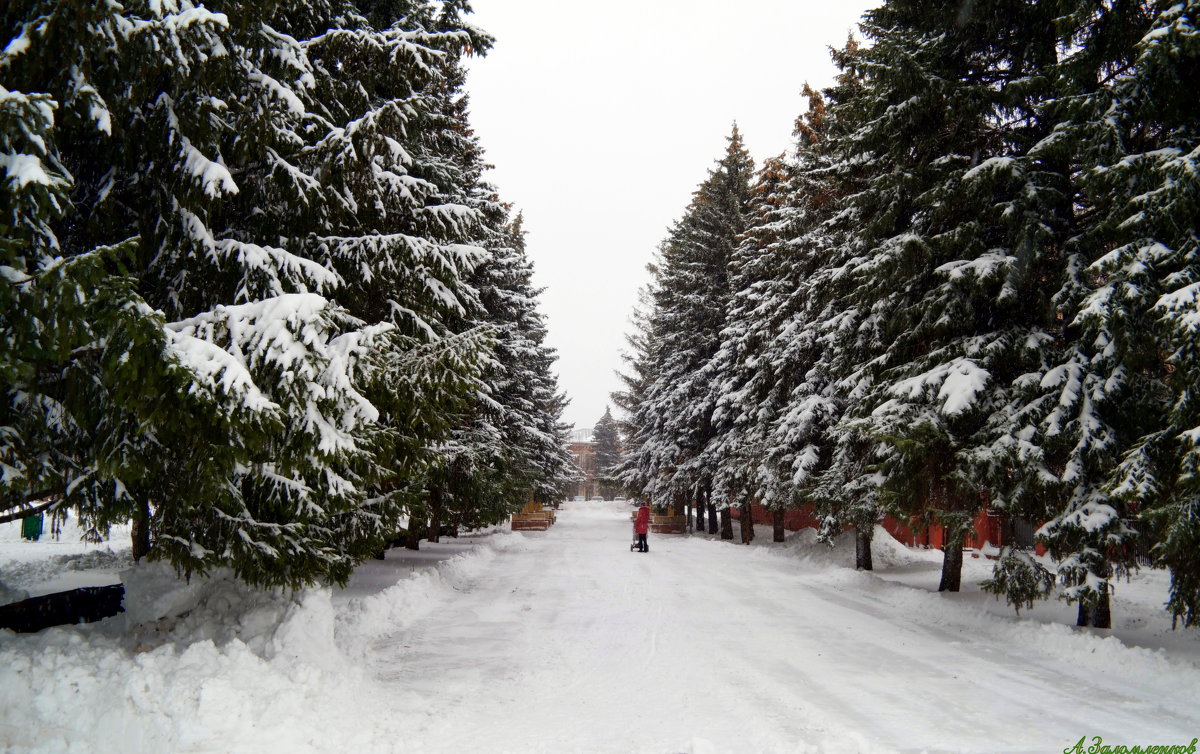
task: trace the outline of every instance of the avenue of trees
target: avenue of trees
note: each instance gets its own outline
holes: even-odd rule
[[[860,567],[869,568],[872,531],[885,512],[919,528],[940,525],[947,535],[941,589],[958,590],[963,540],[982,506],[1039,524],[1035,537],[1053,559],[1053,571],[1018,547],[1005,548],[986,587],[1018,607],[1057,594],[1078,605],[1080,625],[1109,626],[1113,581],[1143,560],[1171,571],[1169,610],[1182,626],[1200,625],[1200,306],[1200,97],[1200,3],[1151,0],[940,3],[889,0],[862,19],[863,40],[832,51],[840,78],[824,92],[806,91],[808,109],[796,124],[794,150],[755,169],[735,127],[726,150],[662,243],[639,311],[617,403],[626,412],[621,481],[631,493],[696,510],[696,526],[717,532],[717,517],[754,504],[776,511],[811,504],[827,540],[849,528],[856,532]]]
[[[185,574],[227,567],[252,584],[289,586],[346,579],[356,563],[379,552],[401,532],[497,522],[532,499],[559,500],[574,473],[543,320],[538,312],[521,222],[481,178],[485,165],[467,116],[462,61],[487,50],[492,40],[465,21],[466,0],[317,0],[313,2],[132,0],[119,4],[45,0],[11,0],[0,13],[0,316],[0,522],[42,511],[72,511],[97,535],[114,523],[134,522],[134,555],[167,560]]]

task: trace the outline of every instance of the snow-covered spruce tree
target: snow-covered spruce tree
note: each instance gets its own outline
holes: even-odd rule
[[[813,504],[821,541],[830,542],[847,527],[855,531],[856,568],[871,571],[873,532],[882,515],[877,474],[869,466],[876,443],[858,424],[845,421],[847,407],[864,397],[872,383],[870,361],[879,348],[876,327],[864,326],[871,314],[853,295],[861,282],[853,273],[864,257],[858,230],[876,219],[870,212],[864,213],[853,201],[875,176],[875,166],[847,148],[868,116],[865,75],[858,61],[864,51],[853,38],[831,54],[840,71],[836,85],[821,93],[827,107],[821,121],[812,123],[800,142],[797,178],[805,184],[804,201],[816,200],[797,244],[802,265],[790,306],[793,312],[772,349],[795,365],[784,374],[805,368],[802,379],[789,389],[772,431],[774,443],[790,457],[791,476],[802,499]]]
[[[494,334],[488,363],[480,376],[481,390],[475,401],[460,416],[443,459],[431,477],[431,502],[443,498],[455,520],[474,526],[497,523],[532,500],[546,504],[563,498],[577,473],[567,448],[568,428],[561,420],[565,404],[551,369],[556,355],[545,345],[546,325],[536,306],[539,290],[532,284],[532,266],[525,253],[525,237],[520,215],[491,237],[489,259],[472,275],[482,306],[469,326],[487,328]],[[433,508],[435,522],[443,512]]]
[[[1071,203],[1063,170],[1043,161],[1022,159],[1029,148],[1051,132],[1035,109],[1050,93],[1040,71],[1056,60],[1052,10],[1020,2],[971,7],[954,17],[925,4],[894,1],[868,13],[862,30],[875,44],[848,59],[865,83],[852,114],[860,127],[839,137],[838,152],[867,171],[865,188],[846,201],[848,210],[864,226],[843,238],[858,257],[842,252],[855,285],[847,297],[862,318],[858,328],[867,338],[842,426],[847,435],[873,447],[862,480],[876,486],[885,509],[922,527],[941,526],[945,533],[941,590],[959,590],[962,544],[982,503],[1006,508],[1013,490],[1006,464],[996,457],[997,438],[1013,438],[1029,421],[1006,410],[1017,388],[1050,359],[1055,345],[1053,293],[1061,243],[1067,232]]]
[[[661,377],[666,352],[665,337],[670,331],[660,326],[658,285],[662,267],[658,262],[648,266],[654,278],[647,287],[641,327],[629,341],[635,350],[627,356],[630,371],[623,376],[629,390],[613,395],[615,403],[630,412],[625,424],[626,447],[624,457],[615,472],[622,485],[635,497],[651,502],[672,499],[673,493],[671,486],[679,457],[678,450],[668,437],[662,406],[659,402],[663,388]],[[635,311],[635,325],[640,314]]]
[[[704,450],[716,435],[710,418],[715,407],[709,363],[719,348],[729,297],[728,266],[739,237],[744,230],[750,207],[753,164],[735,124],[725,154],[695,192],[691,205],[663,245],[652,318],[658,358],[647,398],[654,420],[655,440],[664,453],[659,466],[659,497],[691,499],[701,495],[708,504],[713,486],[713,471],[705,462]],[[751,536],[750,497],[746,495],[732,502],[742,507],[744,542]],[[720,505],[724,519],[722,537],[732,538],[728,498],[722,498]]]
[[[551,369],[557,356],[545,343],[546,329],[544,319],[537,309],[537,297],[541,291],[532,282],[533,267],[526,254],[522,218],[518,215],[501,233],[490,260],[478,273],[480,296],[485,308],[485,321],[496,333],[491,362],[482,377],[487,391],[476,418],[492,421],[499,435],[484,451],[489,454],[492,481],[486,493],[493,507],[490,522],[501,519],[532,500],[546,504],[562,499],[577,471],[567,448],[568,427],[561,422],[565,404]],[[490,502],[480,499],[481,506]]]
[[[638,291],[638,300],[631,318],[632,331],[626,335],[627,348],[621,355],[624,370],[618,370],[617,375],[624,389],[611,393],[612,401],[624,415],[618,424],[623,440],[621,461],[609,471],[616,484],[624,491],[635,498],[643,498],[650,483],[649,432],[651,428],[645,395],[653,376],[654,348],[650,318],[653,311],[653,286],[658,274],[657,264],[650,264],[646,266],[652,280]],[[703,529],[702,514],[699,529]]]
[[[774,409],[763,404],[780,377],[774,364],[763,357],[778,327],[780,280],[785,274],[790,251],[785,240],[793,236],[792,167],[781,157],[766,160],[752,185],[752,200],[745,230],[729,262],[730,302],[719,349],[707,366],[713,408],[713,437],[704,450],[705,464],[714,470],[714,486],[723,496],[765,505],[774,515],[773,538],[783,541],[783,514],[792,497],[781,493],[777,479],[766,462],[769,451],[766,439]]]
[[[1143,328],[1132,320],[1149,314],[1134,302],[1138,296],[1119,279],[1109,288],[1093,263],[1120,244],[1102,218],[1114,206],[1106,190],[1081,190],[1093,166],[1120,159],[1122,148],[1109,119],[1112,102],[1109,83],[1132,64],[1135,45],[1154,16],[1146,3],[1118,4],[1101,10],[1082,2],[1066,9],[1059,22],[1060,46],[1069,52],[1044,73],[1053,80],[1057,96],[1042,107],[1038,118],[1055,125],[1051,132],[1029,150],[1025,163],[1053,165],[1071,175],[1069,235],[1061,245],[1057,292],[1052,300],[1061,321],[1046,361],[1015,386],[1013,401],[997,415],[1012,414],[1025,423],[1007,441],[1007,451],[994,454],[1008,467],[1009,478],[1029,491],[1024,501],[1014,493],[1013,505],[1032,520],[1045,522],[1036,536],[1058,563],[1057,576],[1067,588],[1063,597],[1078,604],[1078,625],[1110,626],[1111,579],[1135,563],[1137,534],[1123,503],[1106,489],[1122,453],[1159,422],[1166,401],[1160,345],[1151,338],[1130,337]],[[1011,604],[1025,603],[1048,594],[1046,571],[1026,555],[1008,547],[986,589],[1006,594]],[[1099,287],[1100,295],[1129,296],[1130,308],[1118,304],[1119,317],[1105,316],[1094,295]]]
[[[674,491],[671,487],[680,453],[668,436],[662,407],[651,398],[663,390],[660,378],[662,366],[666,358],[665,336],[670,335],[670,330],[660,326],[658,287],[661,276],[664,241],[654,261],[646,266],[652,279],[639,293],[639,300],[632,317],[633,333],[627,338],[631,350],[623,354],[627,370],[618,373],[626,389],[612,394],[613,402],[627,414],[621,426],[625,443],[621,461],[611,472],[620,485],[633,497],[649,502],[674,499]],[[690,491],[699,499],[703,497],[704,491]],[[717,530],[714,517],[711,524],[713,534]]]
[[[575,473],[567,448],[567,428],[560,423],[564,405],[551,370],[555,355],[545,344],[546,327],[537,307],[538,290],[532,284],[532,266],[525,253],[525,240],[520,215],[510,221],[509,209],[497,199],[494,188],[483,182],[484,156],[468,120],[468,99],[462,91],[466,71],[451,59],[435,91],[436,107],[431,109],[445,125],[441,137],[430,145],[441,176],[452,178],[443,192],[451,204],[460,208],[459,214],[472,219],[469,230],[472,243],[488,252],[467,279],[477,296],[456,313],[449,326],[464,335],[487,333],[490,340],[487,359],[471,398],[454,411],[452,432],[428,475],[426,501],[412,505],[412,520],[429,518],[429,536],[436,540],[441,523],[447,521],[475,526],[499,522],[534,498],[545,503],[561,498]],[[415,527],[410,524],[410,546],[416,546]]]
[[[538,480],[534,495],[536,500],[545,503],[556,502],[565,499],[572,485],[582,479],[582,472],[576,464],[569,448],[570,438],[573,425],[565,421],[564,415],[570,401],[561,388],[557,388],[557,379],[547,370],[546,377],[552,379],[556,388],[545,401],[540,416],[541,429],[543,437],[554,437],[553,446],[544,446],[535,457],[535,463],[543,470]]]
[[[1159,276],[1154,288],[1162,293],[1153,304],[1163,352],[1169,354],[1166,380],[1172,395],[1166,425],[1143,437],[1129,453],[1114,482],[1113,492],[1142,506],[1141,516],[1152,535],[1154,564],[1170,568],[1172,580],[1168,610],[1186,626],[1200,625],[1200,430],[1200,398],[1195,394],[1200,377],[1200,345],[1198,341],[1197,295],[1200,279],[1200,113],[1196,98],[1186,95],[1200,84],[1200,4],[1160,4],[1164,9],[1139,45],[1135,68],[1114,85],[1116,102],[1128,154],[1108,171],[1096,171],[1099,186],[1127,203],[1110,217],[1127,238],[1135,238],[1101,261],[1099,268],[1116,278],[1137,272],[1144,263]],[[1150,144],[1138,144],[1135,136],[1148,131],[1157,134]],[[1134,330],[1129,340],[1139,340],[1144,334]],[[1149,289],[1133,284],[1144,296]]]
[[[6,497],[49,496],[50,505],[75,507],[96,529],[132,517],[144,534],[150,508],[222,497],[235,470],[252,462],[247,446],[280,433],[288,409],[306,402],[305,387],[330,390],[326,407],[314,406],[313,419],[335,414],[342,436],[330,437],[330,468],[364,452],[371,439],[359,430],[371,409],[336,382],[348,382],[358,348],[348,339],[341,354],[332,341],[344,316],[304,288],[326,289],[336,280],[329,272],[295,257],[263,250],[246,263],[247,287],[287,286],[297,293],[257,302],[209,310],[170,323],[150,306],[166,285],[146,270],[157,258],[153,245],[174,230],[193,230],[206,203],[238,191],[231,172],[219,159],[212,119],[228,83],[252,93],[229,52],[235,30],[227,17],[200,9],[41,4],[9,4],[4,28],[17,34],[3,49],[4,85],[45,92],[58,104],[55,127],[37,149],[72,191],[46,208],[39,232],[16,245],[13,261],[24,277],[13,278],[25,301],[4,319],[27,339],[17,351],[28,363],[6,376],[8,440],[4,454],[17,457],[26,474],[5,476]],[[296,366],[306,378],[293,391],[285,384],[272,396],[259,389],[239,351],[256,359],[263,374]],[[211,290],[227,286],[237,274],[218,268],[240,249],[213,245],[208,250],[219,271],[205,282]],[[201,123],[178,117],[176,103],[193,94],[204,102],[185,111]],[[298,427],[299,446],[315,438],[317,427]],[[250,547],[274,547],[250,537]],[[283,461],[298,460],[310,447]]]
[[[6,399],[0,406],[0,507],[0,520],[6,521],[60,506],[69,486],[84,484],[69,500],[96,508],[102,501],[115,508],[129,500],[118,492],[117,479],[90,473],[112,450],[96,452],[96,426],[138,416],[143,397],[117,388],[134,375],[164,395],[187,398],[191,375],[174,360],[164,357],[172,342],[162,323],[137,295],[135,280],[125,272],[134,266],[136,239],[69,252],[54,230],[71,211],[72,176],[62,163],[57,146],[58,125],[64,114],[63,101],[44,91],[24,92],[13,88],[19,79],[10,72],[13,55],[26,51],[33,41],[15,41],[5,48],[0,89],[0,158],[4,173],[0,189],[0,271],[5,281],[0,287],[0,380]],[[131,508],[110,511],[113,519],[128,518]]]
[[[1060,404],[1046,418],[1059,433],[1070,498],[1039,532],[1068,587],[1066,596],[1079,604],[1079,625],[1111,626],[1111,580],[1135,564],[1139,549],[1149,545],[1154,564],[1171,568],[1172,586],[1168,609],[1187,626],[1200,623],[1200,568],[1195,554],[1200,530],[1196,522],[1196,380],[1195,287],[1200,275],[1196,224],[1200,193],[1196,170],[1200,144],[1200,110],[1185,90],[1196,86],[1200,41],[1196,3],[1161,3],[1078,14],[1078,50],[1064,62],[1063,74],[1075,88],[1065,99],[1061,141],[1077,149],[1086,225],[1072,245],[1072,267],[1060,298],[1070,337],[1065,360],[1043,380]]]
[[[741,235],[728,260],[728,306],[718,348],[704,368],[708,377],[709,402],[713,405],[712,437],[702,451],[702,465],[713,470],[713,486],[724,498],[748,502],[743,517],[743,541],[747,541],[752,524],[749,514],[749,504],[763,502],[758,470],[763,453],[762,424],[757,422],[757,403],[761,400],[762,386],[770,380],[769,365],[760,364],[763,337],[755,314],[764,288],[768,285],[772,271],[766,263],[766,247],[778,240],[778,228],[773,227],[774,217],[784,198],[788,171],[781,157],[765,161],[751,185],[751,200],[746,217],[746,231]]]
[[[827,376],[818,366],[821,349],[814,315],[825,296],[811,287],[826,262],[821,224],[834,198],[829,175],[822,174],[816,146],[827,123],[824,97],[805,86],[809,111],[796,122],[797,148],[788,161],[769,161],[756,188],[756,208],[731,265],[732,302],[721,348],[714,362],[720,376],[718,406],[714,419],[719,428],[719,441],[710,445],[729,457],[713,461],[722,479],[743,478],[755,498],[774,513],[774,539],[783,540],[783,511],[795,504],[828,454],[823,430],[837,415],[837,402],[831,399]]]
[[[615,483],[611,474],[613,469],[621,461],[621,439],[618,425],[611,413],[611,408],[606,406],[605,413],[596,424],[594,430],[595,458],[596,471],[604,487],[611,488]]]
[[[54,175],[73,182],[69,199],[47,208],[8,267],[26,274],[17,287],[36,300],[45,318],[11,317],[29,363],[4,374],[12,404],[3,452],[23,474],[4,474],[6,500],[49,494],[98,527],[133,516],[157,555],[190,572],[228,565],[249,581],[271,585],[345,579],[354,563],[381,543],[399,512],[387,493],[369,497],[385,465],[400,468],[426,453],[437,424],[433,399],[451,392],[477,350],[474,343],[420,345],[441,312],[457,307],[458,276],[473,253],[456,245],[460,212],[438,200],[438,185],[418,176],[420,89],[438,75],[432,62],[478,41],[421,24],[378,32],[348,4],[312,4],[294,12],[266,2],[206,7],[158,2],[84,7],[68,3],[10,3],[4,27],[14,33],[0,64],[7,89],[47,93],[59,104],[53,139],[41,147]],[[365,296],[345,295],[357,318],[326,297],[378,271],[391,273],[394,312],[373,317]],[[346,61],[372,55],[387,90],[333,107],[337,93],[369,92]],[[441,24],[456,9],[445,3],[440,11],[410,6]],[[415,335],[387,322],[398,312]],[[390,134],[408,135],[408,149]]]
[[[509,475],[512,455],[502,437],[503,408],[490,398],[505,377],[495,359],[499,331],[509,325],[498,285],[503,287],[507,239],[503,230],[509,212],[498,200],[493,189],[481,181],[484,168],[481,148],[468,122],[468,97],[462,92],[466,71],[453,59],[443,65],[443,76],[432,93],[431,116],[443,125],[439,139],[426,145],[442,180],[453,177],[446,185],[445,204],[458,208],[460,216],[470,219],[466,229],[475,246],[484,252],[466,279],[473,293],[445,324],[461,337],[487,334],[486,362],[464,401],[444,405],[451,430],[423,474],[407,476],[422,493],[408,503],[407,547],[417,550],[423,537],[438,542],[442,528],[447,525],[455,532],[460,524],[471,528],[501,521],[514,506],[515,489],[521,485],[518,477]]]
[[[774,470],[782,491],[812,505],[819,525],[818,538],[828,544],[847,527],[855,530],[856,568],[872,570],[871,546],[874,529],[881,513],[871,484],[859,494],[852,491],[860,481],[860,447],[847,435],[834,433],[846,403],[837,375],[849,373],[851,385],[857,368],[857,313],[845,303],[853,279],[844,273],[846,262],[835,254],[847,251],[847,245],[836,243],[846,228],[841,212],[844,198],[861,188],[862,177],[839,163],[828,137],[835,124],[826,103],[841,104],[857,97],[862,85],[860,77],[845,66],[836,86],[819,95],[809,91],[809,112],[797,122],[796,163],[792,199],[794,233],[787,262],[780,276],[780,323],[765,356],[780,374],[766,401],[772,416],[768,442],[768,466]],[[852,39],[836,54],[841,58],[855,54],[858,48]]]
[[[431,513],[439,509],[446,495],[432,487],[428,478],[464,450],[463,414],[472,411],[483,388],[472,362],[490,347],[491,329],[477,326],[481,307],[473,288],[461,281],[489,257],[485,247],[503,223],[504,212],[480,178],[483,168],[467,119],[460,56],[486,49],[491,40],[462,23],[467,4],[409,2],[384,6],[363,4],[363,18],[346,28],[334,29],[309,41],[310,53],[324,71],[350,72],[365,64],[369,75],[330,75],[331,86],[321,99],[333,128],[311,151],[320,172],[347,182],[335,204],[337,234],[316,235],[314,256],[345,273],[354,300],[370,314],[393,322],[405,336],[437,356],[423,383],[410,385],[401,369],[375,400],[388,405],[387,422],[397,429],[397,444],[387,451],[389,472],[373,490],[374,499],[387,499],[390,508],[408,514],[410,541],[415,543]],[[459,437],[450,438],[450,428],[458,428]],[[359,186],[368,194],[356,196]]]

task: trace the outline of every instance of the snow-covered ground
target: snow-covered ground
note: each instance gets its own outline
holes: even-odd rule
[[[110,531],[108,541],[98,544],[89,544],[81,541],[83,532],[72,518],[65,521],[58,539],[51,535],[48,516],[44,533],[38,541],[26,541],[21,539],[21,521],[0,524],[0,604],[35,596],[87,586],[96,586],[120,583],[122,571],[131,567],[129,526],[117,527]]]
[[[19,635],[0,631],[0,741],[8,751],[235,752],[887,752],[892,751],[1061,752],[1086,735],[1113,745],[1187,744],[1200,733],[1200,632],[1173,632],[1161,607],[1166,591],[1165,573],[1140,572],[1115,595],[1113,632],[1075,629],[1072,608],[1051,602],[1017,616],[975,586],[989,571],[987,560],[967,558],[962,594],[935,593],[940,553],[904,549],[879,530],[874,575],[852,570],[852,541],[829,550],[803,531],[773,545],[766,529],[750,548],[701,537],[652,537],[649,555],[628,552],[630,508],[619,503],[566,503],[555,528],[545,533],[488,532],[366,563],[345,590],[316,589],[297,594],[252,592],[219,575],[182,585],[159,566],[126,569],[127,613],[97,624]],[[0,527],[0,582],[31,593],[86,583],[107,583],[127,563],[128,548],[24,543]]]

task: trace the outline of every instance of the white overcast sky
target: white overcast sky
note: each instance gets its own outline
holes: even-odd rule
[[[799,92],[804,82],[824,88],[836,75],[827,48],[844,44],[863,11],[878,4],[877,0],[617,0],[584,3],[573,0],[474,0],[474,23],[496,37],[495,49],[472,65],[468,83],[473,124],[494,170],[488,175],[504,199],[523,211],[536,284],[546,287],[540,302],[549,326],[549,344],[557,350],[559,383],[572,401],[564,418],[578,427],[592,427],[620,385],[615,375],[639,288],[648,278],[645,268],[671,223],[682,214],[694,190],[723,152],[735,119],[756,162],[789,149],[793,122],[805,106]]]

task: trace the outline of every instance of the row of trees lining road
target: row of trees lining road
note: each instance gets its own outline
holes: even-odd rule
[[[806,91],[808,111],[797,123],[795,151],[764,164],[755,175],[735,127],[727,150],[661,246],[639,311],[618,404],[626,411],[627,442],[619,476],[632,493],[696,508],[698,527],[717,531],[714,516],[742,507],[743,542],[752,537],[751,502],[777,512],[803,504],[814,506],[825,541],[849,527],[856,531],[859,567],[870,568],[871,533],[883,514],[947,532],[941,589],[958,590],[964,538],[981,506],[1041,524],[1035,535],[1057,565],[1053,572],[1021,548],[1005,548],[986,587],[1017,607],[1056,594],[1078,605],[1079,625],[1109,626],[1112,583],[1143,559],[1171,571],[1169,610],[1185,627],[1200,624],[1200,359],[1197,293],[1200,276],[1200,35],[1197,2],[967,3],[955,8],[909,0],[889,0],[862,20],[864,40],[833,51],[840,78],[823,92]]]
[[[482,154],[468,122],[461,61],[487,50],[492,40],[465,21],[468,2],[325,0],[304,3],[140,0],[119,4],[16,0],[0,9],[0,168],[0,387],[0,521],[39,511],[75,511],[97,536],[113,523],[133,521],[135,555],[165,559],[187,574],[228,566],[249,583],[275,586],[345,580],[356,563],[382,550],[405,525],[416,536],[450,523],[497,523],[530,498],[559,499],[573,475],[562,412],[520,222],[482,180]]]

